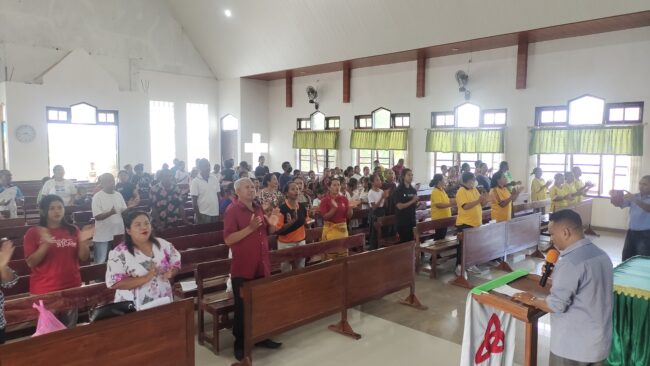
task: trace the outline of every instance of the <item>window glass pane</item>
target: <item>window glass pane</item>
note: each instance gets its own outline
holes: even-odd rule
[[[315,130],[324,130],[325,128],[325,116],[323,113],[319,112],[314,112],[310,117],[312,129]]]
[[[629,108],[625,108],[625,121],[636,121],[640,120],[640,108],[638,107],[631,107]]]
[[[622,121],[624,117],[624,109],[622,108],[611,108],[609,111],[609,120],[612,121]]]
[[[455,122],[455,116],[452,114],[447,114],[445,120],[445,124],[448,126],[453,126]]]
[[[543,164],[560,164],[564,165],[565,163],[565,155],[563,154],[541,154],[540,157],[540,163]]]
[[[556,110],[554,113],[554,122],[557,123],[566,123],[567,121],[567,111],[566,109],[562,109],[560,110]]]
[[[374,128],[390,128],[390,125],[391,113],[388,109],[380,108],[372,113],[372,119]]]
[[[150,101],[150,128],[151,146],[152,170],[155,171],[161,169],[164,163],[171,164],[176,155],[175,150],[175,131],[174,102],[158,101]]]
[[[205,158],[209,160],[209,127],[208,104],[203,104],[187,103],[186,108],[187,142],[188,154],[187,156],[188,162],[193,163],[197,159]]]
[[[498,125],[505,125],[506,123],[506,113],[500,112],[495,114],[495,124]]]
[[[54,121],[58,120],[58,111],[56,110],[48,110],[48,120],[50,120]]]
[[[436,115],[436,126],[443,126],[445,125],[446,117],[445,115]]]
[[[101,122],[106,122],[106,113],[98,113],[98,121]]]
[[[116,122],[115,116],[117,115],[114,113],[107,113],[106,116],[106,121],[110,123],[112,123]]]
[[[540,119],[541,123],[553,123],[554,121],[554,111],[550,110],[545,110],[541,112],[541,114]]]
[[[73,106],[70,108],[71,112],[71,122],[74,123],[92,124],[96,124],[97,114],[96,108],[90,105],[85,103],[81,103]]]
[[[67,121],[68,119],[68,112],[66,111],[59,111],[58,114],[58,119],[61,121]]]
[[[591,96],[585,96],[569,102],[569,124],[576,125],[602,124],[604,107],[605,104],[603,99],[598,98]]]
[[[222,123],[222,130],[226,131],[231,130],[238,130],[238,119],[233,116],[229,114],[224,117],[223,117],[221,121]]]
[[[493,125],[495,122],[495,114],[493,113],[485,113],[484,116],[484,124],[489,125]]]
[[[478,127],[479,125],[480,108],[476,105],[470,103],[466,103],[456,108],[457,124],[458,127]]]

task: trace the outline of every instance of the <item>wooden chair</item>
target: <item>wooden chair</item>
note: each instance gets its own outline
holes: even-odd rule
[[[228,318],[228,314],[234,310],[234,300],[226,291],[226,284],[230,271],[230,259],[211,261],[198,264],[195,271],[195,277],[197,285],[198,317],[199,328],[198,335],[198,343],[202,345],[207,341],[211,343],[213,352],[219,355],[219,330],[232,326]],[[205,331],[204,317],[206,312],[212,316],[212,336],[207,335]]]
[[[11,219],[0,219],[0,228],[4,228],[20,226],[24,226],[26,222],[26,218],[15,218]]]
[[[377,218],[377,219],[374,225],[374,229],[376,233],[378,240],[378,246],[379,248],[387,246],[395,245],[399,243],[399,239],[397,233],[391,234],[385,237],[383,228],[390,228],[394,227],[396,223],[396,219],[395,215],[390,215]]]

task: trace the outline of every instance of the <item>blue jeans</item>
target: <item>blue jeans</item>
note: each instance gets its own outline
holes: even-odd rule
[[[93,264],[105,263],[107,260],[108,253],[109,249],[109,242],[93,242]]]

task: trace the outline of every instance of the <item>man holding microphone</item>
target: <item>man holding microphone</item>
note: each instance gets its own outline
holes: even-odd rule
[[[584,236],[582,221],[579,215],[571,210],[566,209],[557,211],[551,214],[548,230],[555,247],[560,251],[560,258],[555,266],[549,295],[544,299],[537,298],[528,292],[514,294],[513,299],[548,312],[551,317],[551,336],[549,366],[600,366],[608,356],[612,337],[613,267],[608,255]]]

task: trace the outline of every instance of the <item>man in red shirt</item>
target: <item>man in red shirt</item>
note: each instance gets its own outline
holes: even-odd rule
[[[404,159],[399,159],[398,162],[392,169],[397,177],[401,177],[402,171],[404,168]]]
[[[278,219],[276,211],[269,216],[265,216],[262,206],[255,200],[256,192],[253,182],[248,178],[242,178],[233,183],[237,197],[228,207],[224,216],[224,232],[225,242],[232,250],[231,273],[231,279],[235,304],[233,324],[234,348],[235,357],[239,360],[243,360],[244,350],[244,305],[240,293],[241,288],[244,282],[258,278],[270,276],[270,263],[268,249],[268,234],[275,232]],[[255,345],[269,348],[279,348],[281,344],[268,339]]]

